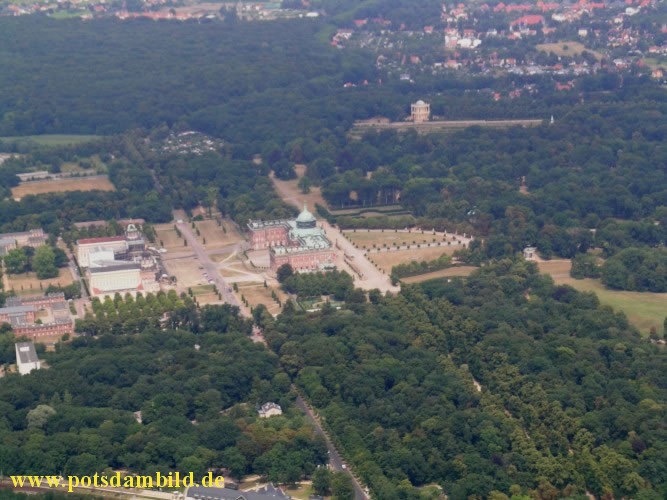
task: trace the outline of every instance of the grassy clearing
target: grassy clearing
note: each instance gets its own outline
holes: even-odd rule
[[[613,290],[608,289],[597,279],[589,279],[577,280],[570,276],[571,261],[567,260],[552,260],[538,263],[540,271],[551,275],[557,284],[567,284],[580,291],[591,291],[596,293],[601,303],[612,307],[616,310],[622,310],[634,326],[638,328],[643,335],[648,336],[651,327],[655,326],[658,332],[663,332],[663,324],[667,311],[667,293],[634,292]]]
[[[157,237],[156,239],[158,244],[169,250],[180,250],[185,248],[182,237],[179,237],[174,228],[174,224],[162,224],[155,226]]]
[[[214,286],[212,285],[202,285],[200,286],[192,287],[192,292],[194,296],[198,296],[207,294],[212,293],[214,293]]]
[[[444,254],[450,255],[462,247],[456,246],[446,247],[438,247],[414,249],[375,253],[369,253],[368,258],[379,266],[383,270],[387,273],[390,273],[393,266],[400,264],[405,264],[414,261],[419,262],[437,259]]]
[[[286,301],[287,297],[281,290],[276,287],[264,287],[263,282],[245,282],[237,284],[239,290],[236,294],[237,297],[244,296],[248,301],[251,307],[255,307],[260,304],[264,304],[272,315],[280,312],[281,308],[272,298],[272,290],[276,293],[283,305]]]
[[[32,143],[43,146],[51,146],[74,145],[101,139],[104,136],[94,135],[75,135],[53,134],[44,134],[46,135],[22,136],[14,136],[0,137],[0,144],[5,141],[10,142],[21,142]]]
[[[204,237],[206,240],[206,248],[210,248],[224,246],[242,241],[243,237],[232,223],[228,221],[222,221],[224,231],[215,220],[195,221],[196,228],[199,229],[201,236],[197,237],[202,242]]]
[[[386,232],[357,230],[357,232],[345,231],[345,234],[349,240],[361,247],[365,246],[368,248],[372,248],[374,244],[378,247],[382,247],[385,243],[389,248],[395,243],[399,245],[406,244],[420,244],[437,242],[452,241],[453,236],[440,234],[433,234],[429,232],[421,233],[421,231],[408,233],[406,232],[396,232],[392,230],[386,230]]]
[[[114,191],[115,187],[106,176],[97,176],[93,178],[73,178],[55,179],[43,181],[36,181],[18,185],[20,186],[12,188],[12,196],[16,201],[28,195],[36,195],[55,192],[84,191],[100,190],[103,191]]]
[[[667,293],[633,292],[612,290],[606,289],[598,279],[589,279],[577,280],[573,278],[556,280],[559,284],[567,284],[580,291],[592,291],[596,293],[601,303],[612,307],[616,310],[623,310],[631,324],[638,328],[642,335],[648,336],[651,326],[656,327],[658,333],[664,333],[663,323],[667,314]]]
[[[49,285],[66,286],[73,283],[73,279],[68,268],[63,268],[59,270],[59,276],[55,278],[40,280],[36,278],[36,273],[32,272],[16,275],[7,275],[9,289],[13,289],[18,295],[27,294],[38,294],[43,292]]]
[[[552,52],[558,56],[574,56],[579,55],[585,51],[593,55],[598,60],[604,59],[604,56],[598,52],[586,48],[582,43],[574,41],[565,41],[561,42],[540,44],[536,45],[537,50],[548,53],[552,53]]]
[[[456,267],[453,267],[419,275],[401,279],[401,282],[409,284],[418,283],[434,279],[452,277],[467,277],[478,268],[474,266],[460,266]]]

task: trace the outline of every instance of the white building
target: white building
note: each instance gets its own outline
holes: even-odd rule
[[[123,295],[127,292],[134,294],[139,291],[143,290],[141,275],[141,266],[139,263],[122,261],[102,262],[98,261],[88,269],[88,274],[91,296],[104,296],[109,295],[113,296],[117,292]]]
[[[282,411],[281,406],[273,402],[268,402],[261,406],[258,412],[260,418],[267,418],[278,415],[282,415]]]
[[[90,261],[89,257],[91,253],[93,253],[105,251],[117,253],[127,252],[128,246],[125,236],[116,236],[114,237],[106,237],[82,239],[77,241],[77,259],[80,267],[85,268],[90,267]]]
[[[28,374],[33,370],[38,370],[41,368],[41,364],[37,356],[35,346],[33,342],[20,342],[15,344],[16,354],[16,359],[18,371],[22,376]]]
[[[430,105],[421,100],[411,105],[411,119],[416,123],[427,122],[430,118]]]

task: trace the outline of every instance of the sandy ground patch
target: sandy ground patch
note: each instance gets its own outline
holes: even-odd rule
[[[474,266],[459,266],[441,270],[401,279],[402,282],[407,284],[418,283],[433,279],[451,277],[467,277],[478,268]]]
[[[444,254],[451,255],[457,250],[463,247],[458,246],[447,246],[404,250],[373,253],[368,253],[368,258],[377,264],[383,270],[389,274],[394,265],[409,263],[413,261],[419,262],[433,260],[438,258]]]
[[[282,304],[285,304],[287,297],[285,293],[277,287],[277,282],[274,286],[264,287],[263,282],[247,282],[245,283],[239,283],[238,286],[239,291],[236,294],[240,299],[242,295],[247,299],[251,307],[255,307],[260,304],[264,304],[272,315],[280,312],[281,308],[272,298],[272,290],[276,293]]]
[[[179,293],[185,291],[189,288],[208,284],[208,279],[203,275],[204,271],[198,261],[192,256],[174,259],[164,259],[163,263],[167,271],[170,276],[176,276],[177,280],[176,284]]]
[[[72,284],[73,280],[69,269],[65,268],[60,268],[58,277],[44,280],[39,280],[34,272],[17,275],[7,275],[9,289],[13,289],[18,294],[34,294],[42,293],[49,285],[66,286]]]
[[[106,176],[96,176],[91,178],[71,178],[29,182],[12,188],[12,197],[17,201],[27,195],[35,195],[53,192],[82,191],[100,190],[105,191],[114,191],[115,187]]]
[[[183,238],[178,236],[174,228],[174,224],[169,223],[165,224],[156,225],[155,228],[157,236],[156,241],[160,246],[162,246],[168,250],[175,251],[182,251],[186,249],[183,243]]]
[[[297,165],[295,169],[297,174],[297,179],[288,181],[284,181],[274,177],[273,173],[269,174],[278,188],[282,198],[288,203],[295,204],[289,200],[299,200],[299,206],[306,202],[310,210],[314,212],[316,203],[324,207],[328,207],[321,194],[321,188],[312,185],[309,193],[303,194],[297,185],[300,178],[304,175],[306,166],[302,165]]]
[[[206,243],[204,244],[206,249],[213,249],[222,247],[243,241],[243,237],[231,222],[223,220],[221,228],[216,220],[208,219],[210,220],[196,221],[195,226],[199,231],[198,239],[203,243],[205,238]]]

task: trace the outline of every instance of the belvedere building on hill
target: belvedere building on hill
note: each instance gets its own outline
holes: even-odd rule
[[[290,264],[295,271],[304,272],[331,269],[335,267],[336,253],[324,230],[318,226],[315,216],[309,212],[304,203],[304,208],[297,218],[292,220],[249,221],[247,226],[249,231],[252,248],[256,250],[269,248],[270,266],[274,272],[283,264]]]

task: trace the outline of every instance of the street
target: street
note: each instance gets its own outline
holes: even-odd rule
[[[349,468],[345,463],[329,438],[328,434],[323,429],[318,419],[313,413],[302,397],[299,394],[296,399],[296,406],[303,412],[314,427],[316,434],[323,436],[326,442],[329,455],[329,462],[330,466],[333,471],[342,471],[348,474],[351,478],[355,493],[355,500],[366,500],[370,498],[365,492],[361,485],[352,474]]]
[[[190,224],[186,223],[177,223],[178,228],[181,233],[188,243],[188,245],[195,255],[203,269],[208,275],[209,279],[213,280],[216,287],[221,294],[224,302],[236,306],[240,308],[243,313],[247,315],[245,309],[238,301],[220,274],[216,265],[211,259],[206,250],[193,233]],[[179,221],[179,218],[175,213],[175,219]]]

